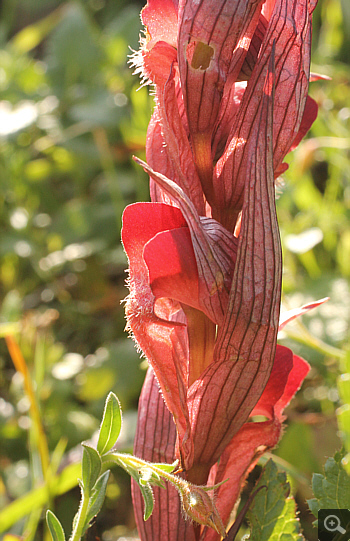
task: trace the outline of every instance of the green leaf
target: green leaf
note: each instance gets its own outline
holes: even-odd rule
[[[97,451],[91,447],[83,443],[82,473],[82,479],[84,491],[88,491],[89,495],[96,482],[100,474],[101,468],[101,459]]]
[[[53,541],[65,541],[65,536],[63,528],[60,522],[56,516],[49,509],[46,514],[46,519]]]
[[[319,504],[317,499],[309,499],[311,500],[307,500],[307,502],[309,506],[310,510],[315,517],[319,516],[318,515],[318,510],[320,509]]]
[[[121,467],[136,481],[141,491],[144,501],[144,520],[146,521],[151,515],[153,511],[154,505],[153,491],[149,482],[141,482],[142,477],[140,473],[141,469],[137,468],[128,462],[128,458],[126,455],[123,460],[119,459],[118,462]],[[133,459],[132,455],[130,458]]]
[[[178,466],[179,462],[180,461],[176,460],[171,464],[161,463],[152,463],[152,465],[163,471],[168,473],[172,473]]]
[[[120,433],[122,422],[121,406],[118,399],[115,394],[111,392],[108,396],[106,401],[98,439],[97,449],[101,456],[106,453],[115,445]]]
[[[100,476],[97,481],[93,489],[92,494],[89,500],[89,505],[85,523],[84,528],[84,532],[88,528],[89,524],[93,518],[97,515],[101,508],[105,498],[106,489],[110,471],[108,470]]]
[[[144,501],[144,519],[146,522],[153,512],[154,504],[153,492],[151,487],[149,484],[143,485],[142,486],[139,482],[138,485],[141,491]]]
[[[300,532],[299,521],[296,515],[296,505],[293,497],[289,495],[290,487],[287,481],[285,472],[278,472],[277,467],[273,461],[269,460],[264,468],[256,488],[263,487],[257,494],[247,514],[251,527],[250,541],[277,541],[283,539],[283,541],[293,541],[302,539]]]
[[[66,437],[61,437],[52,453],[51,457],[50,468],[50,472],[51,476],[56,474],[60,464],[64,455],[65,450],[67,446],[68,441]]]
[[[342,460],[345,452],[340,452],[335,454],[334,458],[329,458],[326,463],[324,469],[324,475],[320,474],[313,474],[312,485],[315,498],[308,501],[309,507],[313,514],[317,517],[317,513],[319,509],[350,509],[350,478],[342,466]]]

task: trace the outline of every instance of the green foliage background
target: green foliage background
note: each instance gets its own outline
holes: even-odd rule
[[[79,501],[76,479],[79,474],[79,442],[92,437],[98,427],[106,395],[112,389],[121,400],[125,416],[120,449],[131,451],[137,404],[146,365],[125,335],[122,302],[128,291],[124,288],[126,261],[120,242],[121,213],[126,205],[136,200],[148,200],[148,181],[144,172],[130,161],[134,152],[144,158],[145,135],[153,104],[146,87],[136,91],[140,84],[127,65],[128,46],[137,50],[140,27],[139,12],[143,2],[120,0],[3,0],[0,4],[0,420],[0,536],[10,532],[30,541],[49,538],[41,517],[49,503],[68,532]],[[344,353],[349,346],[350,298],[350,56],[350,12],[347,0],[320,0],[314,17],[313,71],[331,76],[332,80],[311,83],[310,93],[319,104],[319,116],[306,140],[288,158],[290,165],[280,190],[278,208],[284,251],[284,307],[292,309],[310,300],[330,296],[329,302],[286,329],[280,339],[312,363],[312,370],[297,398],[289,408],[288,426],[276,454],[279,465],[287,470],[300,509],[305,536],[312,541],[317,538],[305,502],[311,496],[311,472],[321,472],[325,459],[341,446],[335,412],[342,403],[342,435],[350,447],[349,408],[343,382],[340,402],[337,382],[340,372],[346,372]],[[105,541],[136,535],[129,493],[129,478],[121,472],[113,472],[108,483],[105,505],[92,530]],[[16,372],[3,337],[15,336],[28,368],[26,377]],[[25,384],[31,382],[39,416],[35,414]],[[50,456],[45,467],[45,447]],[[21,517],[18,509],[29,511]],[[19,501],[18,508],[8,505]]]

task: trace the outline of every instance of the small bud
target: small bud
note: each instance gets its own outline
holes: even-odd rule
[[[145,482],[150,482],[152,478],[153,474],[151,468],[143,467],[145,468],[141,468],[138,473],[139,473],[141,479]]]
[[[185,484],[187,485],[182,487],[179,491],[181,496],[182,504],[186,514],[192,519],[198,523],[212,528],[224,538],[226,537],[226,532],[220,516],[213,500],[201,487]]]

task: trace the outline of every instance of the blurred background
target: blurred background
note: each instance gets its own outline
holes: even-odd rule
[[[137,401],[147,367],[124,332],[124,313],[121,302],[127,294],[125,279],[126,260],[120,242],[121,214],[126,204],[149,198],[147,175],[130,160],[134,153],[144,158],[145,136],[154,101],[126,63],[130,49],[137,49],[141,25],[139,15],[143,2],[127,0],[1,0],[0,5],[0,451],[0,539],[11,541],[16,534],[27,541],[49,539],[42,518],[48,506],[57,514],[68,533],[79,502],[80,442],[91,438],[98,428],[106,395],[112,389],[121,401],[125,418],[119,449],[131,452],[136,419]],[[319,105],[319,115],[309,135],[288,158],[290,165],[279,188],[278,208],[284,252],[284,309],[295,308],[306,302],[329,296],[330,301],[285,329],[280,341],[311,362],[312,371],[289,408],[285,436],[275,453],[279,466],[287,470],[300,511],[305,536],[312,541],[317,537],[305,499],[313,496],[310,487],[312,472],[321,472],[326,457],[341,447],[341,437],[346,438],[346,422],[339,433],[336,416],[347,407],[339,375],[346,371],[350,313],[350,6],[348,0],[320,0],[314,16],[313,71],[333,78],[312,83],[309,92]],[[128,477],[122,470],[114,470],[109,482],[105,504],[88,535],[88,539],[123,540],[136,537]]]

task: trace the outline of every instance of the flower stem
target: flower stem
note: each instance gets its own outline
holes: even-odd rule
[[[81,502],[76,519],[75,518],[72,534],[69,541],[80,541],[83,535],[86,516],[88,510],[89,500],[89,495],[84,492],[83,488],[81,489],[82,493]]]
[[[146,468],[152,471],[178,487],[182,486],[185,482],[184,480],[177,476],[165,471],[157,466],[146,461],[140,458],[127,454],[115,452],[101,456],[103,469],[105,465],[108,470],[108,464],[111,463],[116,464],[124,468],[125,463],[138,468]]]

